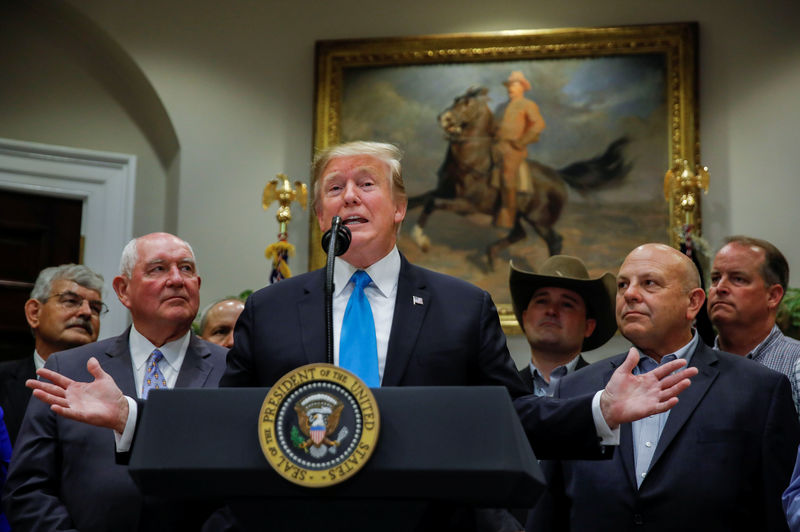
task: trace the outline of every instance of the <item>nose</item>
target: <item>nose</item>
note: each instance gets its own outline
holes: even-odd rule
[[[634,282],[630,282],[627,287],[623,289],[623,297],[626,302],[635,302],[640,300],[641,296],[638,285]]]
[[[557,316],[558,312],[558,308],[557,304],[553,302],[546,305],[545,310],[546,315],[551,316]]]
[[[234,343],[233,329],[226,336],[224,340],[222,345],[227,348],[229,349],[233,347]]]
[[[359,191],[356,183],[352,181],[348,181],[345,186],[343,197],[345,204],[349,205],[354,204],[356,205],[360,203]]]
[[[725,275],[721,275],[716,283],[712,283],[711,288],[715,290],[719,293],[725,294],[729,292],[730,287],[728,279]]]
[[[178,266],[173,264],[170,268],[169,273],[167,279],[167,284],[171,286],[173,285],[177,285],[179,286],[183,284],[183,277]]]
[[[81,316],[92,317],[92,311],[88,299],[83,299],[78,309],[78,315]]]

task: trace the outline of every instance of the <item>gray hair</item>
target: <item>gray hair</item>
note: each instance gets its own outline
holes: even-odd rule
[[[72,281],[83,287],[97,292],[102,294],[104,282],[103,276],[93,271],[84,265],[71,263],[63,265],[45,268],[39,273],[29,298],[44,302],[50,295],[53,282],[60,280],[65,280]]]
[[[140,236],[129,241],[124,247],[121,255],[119,271],[121,276],[130,278],[138,260],[138,251],[137,244]],[[176,236],[174,237],[179,240],[188,248],[193,258],[195,258],[195,254],[190,244],[186,241]],[[195,263],[195,269],[197,272],[197,266]]]
[[[347,143],[333,146],[318,152],[313,161],[311,169],[312,173],[312,208],[315,213],[320,207],[321,186],[320,181],[322,177],[322,173],[330,161],[337,158],[355,156],[372,156],[385,163],[389,166],[391,175],[393,196],[397,199],[406,197],[405,188],[401,173],[401,167],[402,151],[394,144],[370,141],[354,141]]]

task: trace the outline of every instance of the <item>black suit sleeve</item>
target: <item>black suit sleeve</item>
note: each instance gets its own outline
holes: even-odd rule
[[[74,526],[67,509],[59,496],[60,490],[59,481],[63,467],[61,453],[58,443],[57,417],[43,401],[32,400],[23,421],[10,466],[9,475],[2,497],[4,510],[13,530],[33,531],[73,530]],[[53,356],[53,362],[48,361],[47,368],[59,372],[57,362]]]
[[[603,446],[599,444],[591,409],[591,405],[594,393],[573,398],[559,399],[528,395],[515,400],[514,405],[536,456],[540,459],[597,459],[610,458],[613,452],[613,447]]]

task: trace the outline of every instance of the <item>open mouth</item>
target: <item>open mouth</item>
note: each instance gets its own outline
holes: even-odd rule
[[[363,224],[368,222],[368,220],[362,217],[358,216],[351,216],[344,219],[343,224],[349,226],[358,225]]]

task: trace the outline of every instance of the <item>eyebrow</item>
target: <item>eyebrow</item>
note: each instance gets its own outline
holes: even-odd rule
[[[151,266],[149,265],[164,264],[168,262],[168,261],[164,259],[160,259],[156,258],[147,262],[146,265]],[[194,258],[190,256],[178,259],[177,263],[182,263],[187,262],[193,264],[197,264]]]

